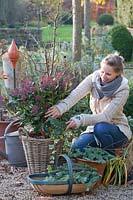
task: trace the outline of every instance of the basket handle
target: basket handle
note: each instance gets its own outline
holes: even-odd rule
[[[66,194],[70,194],[72,190],[73,180],[73,173],[72,162],[70,158],[65,154],[60,154],[57,159],[56,163],[56,167],[60,165],[61,158],[64,158],[67,164],[69,175],[68,186],[68,190]]]

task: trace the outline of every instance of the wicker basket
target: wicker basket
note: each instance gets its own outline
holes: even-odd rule
[[[27,177],[28,183],[30,183],[32,186],[39,194],[44,195],[54,195],[69,194],[82,193],[86,192],[87,188],[85,183],[81,183],[73,184],[73,167],[72,163],[70,159],[66,154],[62,154],[61,156],[60,154],[57,160],[57,165],[61,164],[61,158],[63,158],[66,160],[68,168],[69,179],[66,181],[57,182],[53,183],[54,182],[48,182],[44,180],[45,177],[50,175],[54,176],[56,171],[56,170],[50,173],[46,173],[32,174]],[[99,176],[99,180],[93,183],[92,183],[91,187],[89,191],[91,191],[95,188],[96,188],[101,185],[101,176]]]
[[[52,154],[54,156],[54,160],[56,160],[58,155],[62,153],[63,145],[63,141],[61,140],[55,145],[53,140],[51,139],[41,139],[24,136],[22,135],[21,137],[24,150],[26,159],[27,161],[28,168],[29,174],[36,173],[48,172],[47,171],[48,164],[49,165],[51,165],[53,169],[55,167],[55,163],[51,164],[50,162],[50,158]],[[51,144],[54,148],[55,149],[51,149],[50,146]],[[54,152],[54,154],[51,153]]]

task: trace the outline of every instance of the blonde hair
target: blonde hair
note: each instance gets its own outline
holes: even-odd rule
[[[110,54],[104,58],[101,62],[101,65],[104,63],[112,67],[114,71],[114,72],[119,73],[121,73],[122,75],[125,66],[124,65],[124,58],[117,53],[113,53],[115,54]]]

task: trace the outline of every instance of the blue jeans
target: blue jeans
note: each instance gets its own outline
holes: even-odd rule
[[[101,123],[97,123],[94,127],[94,132],[88,133],[84,133],[82,134],[77,138],[73,140],[71,150],[72,152],[76,150],[74,149],[79,149],[80,151],[84,151],[84,148],[91,146],[94,147],[99,147],[103,149],[108,151],[110,153],[115,154],[114,152],[114,148],[118,148],[127,143],[128,142],[128,138],[124,135],[116,125],[108,123],[109,122],[99,122]]]

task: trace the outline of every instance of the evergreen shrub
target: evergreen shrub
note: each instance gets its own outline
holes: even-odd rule
[[[98,19],[98,23],[100,26],[105,25],[113,25],[114,23],[114,19],[112,15],[107,13],[103,13],[105,14],[100,15]]]
[[[110,35],[111,33],[112,40],[112,44],[113,48],[119,52],[120,54],[120,55],[124,57],[125,61],[131,61],[132,57],[133,49],[133,37],[126,27],[122,25],[118,24],[119,25],[115,25],[109,32]]]

